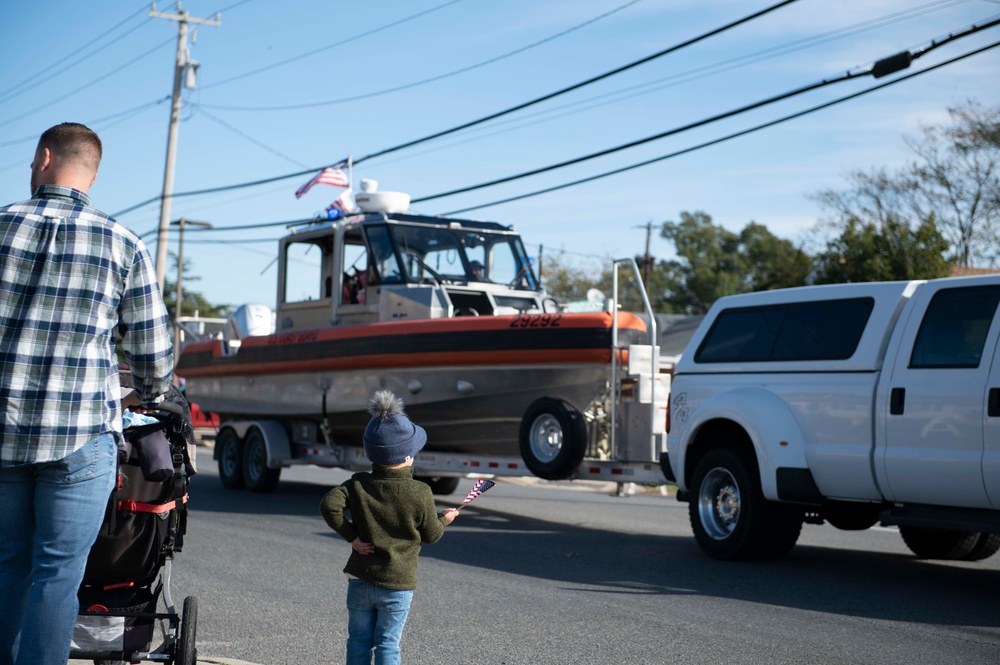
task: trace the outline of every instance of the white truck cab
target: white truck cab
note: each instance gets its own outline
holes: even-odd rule
[[[877,523],[899,525],[906,544],[920,557],[982,559],[1000,549],[1000,291],[1000,275],[967,278],[804,287],[726,297],[715,302],[675,367],[670,400],[670,426],[664,470],[677,482],[682,500],[689,500],[692,526],[698,543],[710,556],[726,559],[782,556],[794,546],[804,520],[849,529],[865,529]]]

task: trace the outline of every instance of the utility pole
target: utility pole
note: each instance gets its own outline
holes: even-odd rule
[[[645,247],[642,264],[642,273],[643,285],[648,289],[649,285],[649,281],[652,258],[650,254],[651,235],[653,226],[651,220],[645,225],[641,225],[634,228],[645,228],[647,232]]]
[[[212,228],[211,223],[184,219],[183,217],[170,223],[179,226],[179,247],[177,257],[177,275],[175,304],[174,327],[174,346],[175,358],[179,354],[182,340],[181,328],[179,324],[179,320],[182,315],[182,298],[183,254],[184,232],[185,225],[192,225],[208,229]]]
[[[216,26],[220,25],[220,15],[217,11],[214,19],[203,19],[190,17],[187,12],[181,10],[181,2],[177,0],[176,7],[177,13],[162,13],[156,11],[155,3],[151,4],[150,17],[178,20],[178,36],[173,87],[171,111],[161,205],[157,244],[156,273],[161,293],[165,282],[165,267],[167,256],[167,242],[176,156],[176,152],[181,104],[181,91],[187,68],[198,64],[189,61],[188,50],[188,23]],[[194,87],[193,83],[187,87]]]

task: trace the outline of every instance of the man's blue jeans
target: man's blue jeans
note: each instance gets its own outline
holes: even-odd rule
[[[348,584],[347,603],[349,617],[346,664],[351,665],[371,665],[373,648],[376,665],[400,665],[399,643],[412,600],[413,590],[392,590],[357,579],[350,579]]]
[[[113,434],[101,434],[61,461],[0,468],[0,598],[4,599],[0,617],[0,665],[65,665],[69,656],[70,643],[79,607],[77,595],[84,573],[89,552],[99,532],[115,480],[117,449]]]

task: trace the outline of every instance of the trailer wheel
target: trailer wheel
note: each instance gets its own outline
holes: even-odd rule
[[[273,491],[279,482],[280,474],[280,468],[272,469],[267,466],[267,449],[263,434],[255,427],[248,432],[246,439],[246,447],[244,451],[243,466],[243,473],[247,487],[251,492],[266,493]]]
[[[973,548],[963,559],[969,561],[977,561],[985,559],[1000,551],[1000,533],[980,533],[976,543]]]
[[[801,510],[771,502],[764,498],[753,455],[742,449],[717,449],[709,452],[699,461],[693,474],[691,485],[693,492],[689,506],[689,517],[696,541],[705,553],[713,558],[727,560],[765,558],[777,558],[786,554],[794,545],[801,531],[802,521]]]
[[[577,470],[585,454],[587,443],[587,432],[583,417],[573,406],[561,400],[550,398],[542,398],[535,401],[526,411],[521,422],[519,439],[521,455],[526,465],[533,474],[543,479],[556,480],[568,478]]]
[[[227,427],[220,432],[217,438],[216,445],[218,449],[218,468],[220,481],[226,489],[241,489],[245,487],[246,483],[243,472],[244,443],[233,429]]]
[[[422,476],[416,476],[415,479],[429,485],[434,495],[449,495],[453,493],[458,486],[460,481],[458,477]]]
[[[899,529],[902,537],[907,546],[917,557],[927,559],[960,560],[971,554],[978,543],[981,534],[977,532],[900,525]]]
[[[196,634],[197,616],[197,598],[191,596],[184,598],[180,627],[180,633],[177,645],[176,665],[195,665],[197,661]]]

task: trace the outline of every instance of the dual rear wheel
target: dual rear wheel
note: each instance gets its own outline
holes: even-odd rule
[[[240,438],[234,429],[226,427],[219,434],[216,440],[219,476],[224,487],[228,489],[238,489],[247,488],[254,492],[265,493],[273,491],[280,479],[280,468],[270,468],[267,464],[267,449],[263,434],[257,427],[250,428],[244,440]]]

